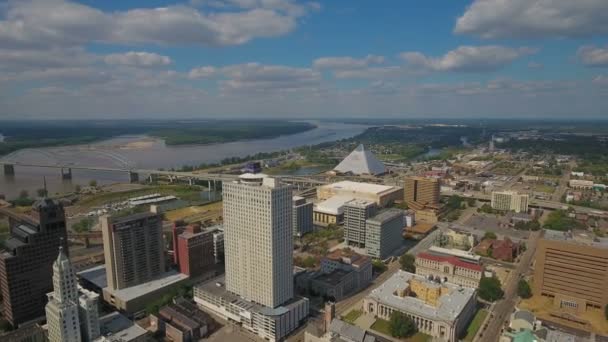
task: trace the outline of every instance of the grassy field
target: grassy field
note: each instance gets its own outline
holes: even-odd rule
[[[482,310],[478,310],[478,311],[467,329],[467,334],[463,340],[463,341],[468,342],[472,342],[476,334],[485,320],[485,319],[488,314],[489,313],[485,310],[481,309]]]
[[[100,193],[85,197],[78,204],[79,206],[86,207],[97,207],[108,203],[125,201],[130,198],[155,193],[159,193],[165,195],[172,195],[178,197],[183,200],[193,202],[201,201],[200,192],[201,194],[201,189],[195,186],[179,185],[158,185],[156,186],[151,186],[141,189],[117,192],[108,192]]]
[[[543,184],[537,184],[533,188],[535,192],[543,192],[551,194],[553,193],[555,189],[554,187]]]
[[[349,323],[353,324],[362,314],[363,313],[362,310],[358,310],[354,309],[347,314],[343,317],[343,320]]]
[[[193,222],[202,220],[207,219],[214,219],[222,215],[222,202],[216,202],[200,206],[192,206],[170,211],[165,213],[165,218],[170,221],[183,220],[187,222]]]

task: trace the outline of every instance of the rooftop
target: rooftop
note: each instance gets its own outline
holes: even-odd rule
[[[587,246],[591,246],[601,248],[608,248],[608,238],[604,238],[596,237],[587,233],[579,233],[570,231],[564,232],[544,229],[543,238],[547,240],[561,241],[569,243]]]
[[[334,286],[342,282],[343,280],[350,272],[344,270],[338,269],[335,270],[329,273],[323,273],[316,277],[315,280],[321,282]]]
[[[314,209],[315,211],[333,215],[341,215],[344,211],[343,207],[346,202],[353,200],[353,197],[347,196],[343,196],[339,195],[337,196],[333,196],[328,199],[317,204]]]
[[[134,323],[126,317],[118,312],[113,312],[99,318],[100,326],[100,331],[102,336],[94,340],[95,342],[100,341],[116,342],[125,341],[131,341],[141,336],[145,335],[147,331]]]
[[[366,208],[370,206],[371,205],[375,205],[375,202],[361,199],[354,199],[348,202],[344,204],[350,206],[348,207]]]
[[[455,256],[451,256],[435,254],[430,253],[426,252],[422,252],[417,255],[417,258],[421,258],[438,262],[446,262],[452,265],[476,271],[480,272],[484,269],[480,265],[469,262],[464,261],[459,258]]]
[[[102,264],[91,268],[86,269],[77,273],[77,276],[85,280],[102,289],[108,286],[107,281],[106,267]]]
[[[382,194],[399,188],[392,186],[382,185],[370,183],[357,182],[351,181],[340,181],[340,182],[329,184],[321,187],[324,188],[339,190],[343,190],[355,192],[362,192],[367,193]]]
[[[228,291],[225,286],[225,275],[221,275],[207,282],[195,285],[195,288],[208,294],[214,296],[219,297],[224,299],[226,303],[230,303],[239,307],[243,311],[254,312],[258,312],[263,315],[268,316],[278,316],[289,312],[289,308],[298,304],[302,300],[306,300],[308,299],[296,297],[281,306],[275,308],[271,308],[245,299],[238,295]]]
[[[187,275],[174,271],[169,271],[160,278],[134,286],[117,290],[114,290],[108,287],[103,289],[118,298],[124,301],[129,301],[147,294],[172,285],[189,278]]]
[[[436,246],[431,246],[428,251],[432,254],[445,255],[450,255],[470,260],[475,260],[478,264],[481,260],[481,256],[474,254],[474,253],[457,249],[452,249],[444,248]]]
[[[347,323],[341,320],[337,319],[332,319],[329,329],[331,332],[345,338],[346,341],[361,342],[372,342],[376,341],[375,337],[369,334],[364,330],[356,326]]]
[[[403,210],[398,209],[394,208],[390,208],[382,211],[376,215],[371,218],[367,219],[367,222],[371,222],[380,224],[383,223],[387,222],[399,217],[400,218],[404,215]]]
[[[454,321],[458,317],[464,308],[475,297],[475,289],[458,286],[450,283],[444,283],[438,284],[430,281],[424,277],[400,270],[389,279],[377,288],[372,291],[369,297],[402,311],[408,312],[434,320]],[[395,295],[397,291],[409,287],[409,280],[416,279],[431,286],[442,286],[450,289],[449,294],[444,294],[439,297],[437,306],[432,306],[417,298],[408,296],[402,297]]]

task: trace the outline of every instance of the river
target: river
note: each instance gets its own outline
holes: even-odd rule
[[[24,150],[17,154],[16,161],[24,163],[33,162],[53,164],[59,161],[76,165],[120,168],[124,167],[108,156],[118,155],[128,160],[131,165],[140,169],[176,168],[186,165],[199,165],[203,163],[214,163],[228,157],[242,157],[262,152],[271,152],[343,139],[352,137],[363,132],[368,126],[362,125],[322,122],[314,122],[318,128],[301,133],[273,138],[204,145],[168,146],[161,140],[143,136],[123,136],[91,144]],[[15,166],[15,176],[6,176],[0,169],[0,193],[10,198],[17,196],[21,190],[27,190],[31,196],[35,196],[35,191],[43,187],[43,178],[46,178],[47,186],[50,194],[72,191],[75,185],[87,185],[90,180],[95,180],[100,184],[108,184],[129,181],[126,173],[79,170],[72,170],[72,181],[62,181],[60,169],[50,169]]]

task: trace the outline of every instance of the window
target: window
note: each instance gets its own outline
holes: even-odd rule
[[[570,308],[575,309],[578,307],[578,303],[573,301],[565,300],[561,300],[560,304],[560,308]]]

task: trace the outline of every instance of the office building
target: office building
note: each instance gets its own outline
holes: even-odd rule
[[[173,252],[177,259],[177,265],[180,272],[193,278],[202,276],[205,274],[214,274],[213,268],[215,261],[213,239],[213,231],[209,229],[201,229],[200,225],[196,224],[191,224],[186,226],[183,230],[177,237],[176,250]],[[181,227],[174,227],[175,230]]]
[[[32,320],[42,319],[45,314],[45,306],[47,302],[47,293],[53,290],[53,263],[57,257],[57,250],[61,245],[67,255],[67,237],[65,217],[63,206],[57,201],[46,198],[34,203],[30,214],[22,214],[7,208],[0,208],[0,214],[8,216],[10,236],[4,243],[4,248],[0,253],[0,288],[3,300],[3,317],[15,327]]]
[[[45,308],[48,331],[48,338],[50,342],[77,341],[92,341],[100,336],[100,332],[98,310],[98,303],[99,295],[78,286],[76,275],[68,258],[60,247],[59,255],[53,265],[53,291],[47,294],[48,302]]]
[[[586,180],[572,179],[573,180],[569,180],[569,187],[575,189],[588,190],[593,188],[594,184],[594,182],[590,180]]]
[[[226,274],[212,281],[195,287],[194,292],[195,301],[202,307],[228,319],[240,322],[243,327],[262,337],[272,341],[281,340],[300,325],[308,314],[308,300],[304,298],[294,298],[293,265],[292,191],[290,186],[280,184],[278,180],[262,174],[243,174],[238,181],[223,184],[224,210],[224,237]]]
[[[344,204],[344,237],[346,245],[354,245],[358,247],[365,247],[366,231],[366,220],[376,214],[377,206],[375,202],[365,200],[355,199]]]
[[[416,268],[416,274],[443,282],[449,282],[458,285],[473,288],[477,288],[483,275],[483,267],[479,264],[474,262],[467,256],[460,258],[457,254],[465,252],[455,250],[456,255],[438,252],[435,249],[417,254],[415,262]]]
[[[396,201],[403,199],[403,188],[395,186],[391,186],[369,183],[349,181],[341,181],[339,182],[317,187],[317,198],[320,200],[326,200],[332,197],[337,196],[349,197],[352,199],[361,199],[375,202],[380,207],[385,207],[390,205]]]
[[[160,215],[149,212],[121,216],[114,217],[105,215],[100,218],[103,240],[105,261],[108,287],[114,290],[118,290],[141,284],[159,277],[165,271],[162,235],[162,220]]]
[[[429,178],[412,176],[414,177],[406,177],[404,183],[404,199],[406,203],[413,202],[425,205],[435,205],[439,203],[440,193],[440,181],[436,178]]]
[[[277,179],[266,177],[261,174],[247,174],[240,176],[240,182],[224,183],[223,196],[226,272],[226,289],[248,300],[256,302],[271,308],[277,307],[293,297],[293,282],[292,278],[293,266],[292,254],[293,250],[292,209],[292,190],[290,186],[280,185]]]
[[[367,255],[375,258],[384,259],[390,256],[390,254],[403,245],[403,238],[404,216],[402,210],[393,208],[384,210],[373,217],[366,220],[365,247]]]
[[[397,311],[403,313],[413,320],[419,332],[429,335],[438,341],[455,342],[462,336],[476,311],[476,289],[464,287],[447,282],[443,283],[434,281],[422,276],[399,270],[389,279],[371,292],[364,300],[363,306],[364,312],[371,314],[378,318],[389,320],[392,313]]]
[[[593,240],[584,235],[575,235],[571,233],[545,230],[537,245],[535,271],[533,286],[533,294],[551,298],[554,309],[561,310],[575,314],[591,310],[602,311],[608,304],[608,291],[605,290],[608,283],[608,241],[604,239]]]
[[[199,341],[211,332],[214,328],[216,324],[210,315],[198,309],[196,305],[189,300],[182,298],[177,298],[174,302],[160,308],[158,314],[149,316],[152,329],[156,336],[165,337],[166,340],[177,342],[188,342]]]
[[[46,334],[46,330],[42,328],[39,324],[25,324],[18,328],[18,329],[2,333],[0,333],[0,342],[49,342]]]
[[[81,340],[78,301],[78,293],[76,276],[67,257],[60,248],[58,257],[53,266],[53,283],[54,291],[47,294],[48,298],[48,302],[46,306],[46,316],[48,328],[48,337],[50,342],[80,342]]]
[[[292,216],[293,222],[293,236],[300,237],[309,232],[312,232],[313,228],[313,203],[308,201],[303,197],[297,196],[293,196],[293,212]]]
[[[351,152],[348,156],[337,165],[334,169],[337,173],[357,175],[380,175],[386,173],[386,168],[384,164],[376,158],[373,153],[365,149],[361,143],[356,149]]]
[[[494,209],[506,211],[513,211],[517,213],[523,212],[524,213],[528,211],[529,196],[526,194],[519,194],[513,191],[502,191],[500,192],[492,192],[491,203],[492,208]]]

